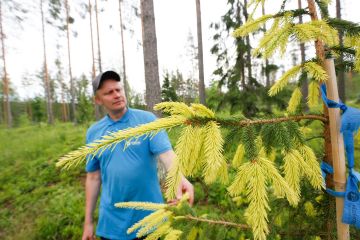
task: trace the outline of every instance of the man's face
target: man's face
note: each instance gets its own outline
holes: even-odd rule
[[[105,80],[102,84],[101,88],[96,91],[95,100],[97,104],[102,105],[110,112],[113,113],[118,113],[123,111],[126,107],[127,102],[122,85],[119,81],[108,79],[110,80]]]

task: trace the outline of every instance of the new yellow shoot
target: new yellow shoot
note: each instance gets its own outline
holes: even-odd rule
[[[269,95],[272,96],[276,95],[279,92],[287,85],[290,80],[291,79],[296,77],[299,73],[301,69],[301,65],[297,65],[290,69],[282,75],[282,77],[278,80],[276,82],[270,89],[269,91]]]
[[[302,95],[300,88],[297,87],[293,92],[288,104],[287,111],[290,113],[295,113],[295,112],[301,101]]]
[[[308,88],[308,92],[307,103],[310,109],[318,105],[319,93],[319,85],[315,81],[311,81],[309,84]]]
[[[204,141],[205,152],[205,156],[206,160],[203,172],[205,182],[209,184],[213,182],[218,178],[221,182],[225,183],[227,180],[227,166],[226,162],[222,153],[223,151],[223,139],[221,134],[219,125],[213,121],[209,121],[206,126],[206,133]]]

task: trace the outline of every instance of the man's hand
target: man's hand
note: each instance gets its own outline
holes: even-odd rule
[[[93,223],[85,223],[84,226],[83,234],[82,236],[82,240],[95,240],[96,238],[95,234],[94,233],[94,227]]]
[[[181,198],[184,193],[188,193],[189,195],[189,201],[190,205],[192,205],[194,201],[194,189],[192,184],[184,177],[183,176],[176,195],[176,199],[169,201],[168,203],[172,205],[177,203]],[[159,155],[159,159],[163,162],[167,171],[169,171],[174,159],[175,159],[176,155],[173,150],[169,150]]]
[[[178,188],[178,190],[176,196],[177,200],[180,200],[182,197],[184,193],[188,193],[189,197],[189,204],[192,205],[193,205],[194,199],[194,189],[192,184],[184,177],[183,176],[180,184]]]

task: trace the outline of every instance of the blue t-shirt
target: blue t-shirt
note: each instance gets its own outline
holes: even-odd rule
[[[102,188],[100,200],[99,217],[96,234],[103,237],[117,240],[134,239],[136,233],[129,235],[126,232],[129,227],[152,212],[147,211],[117,208],[113,204],[120,202],[136,201],[162,203],[163,200],[157,175],[157,163],[156,156],[167,151],[172,149],[171,145],[166,132],[161,130],[153,139],[142,137],[133,142],[124,150],[124,142],[119,143],[113,150],[109,149],[103,152],[101,156],[96,156],[87,162],[85,171],[90,172],[100,170],[101,174]],[[90,143],[100,138],[108,133],[151,122],[157,119],[155,115],[149,112],[129,108],[120,120],[114,121],[107,115],[88,129],[87,134],[86,142]]]

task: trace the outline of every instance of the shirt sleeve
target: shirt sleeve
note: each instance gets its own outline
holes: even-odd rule
[[[158,155],[172,149],[172,147],[167,133],[165,130],[161,130],[152,138],[150,140],[150,150],[152,154],[157,155]],[[153,114],[152,113],[150,119],[151,121],[150,122],[154,121],[158,118]]]
[[[165,130],[161,130],[160,132],[155,135],[151,140],[150,138],[150,151],[155,155],[157,155],[165,152],[169,150],[172,150],[172,147],[167,133]]]
[[[88,155],[86,158],[86,162],[85,171],[88,172],[92,172],[96,171],[100,169],[100,163],[98,158],[97,157],[97,156]],[[87,133],[86,140],[86,144],[87,144],[91,142],[89,139],[89,133]]]

